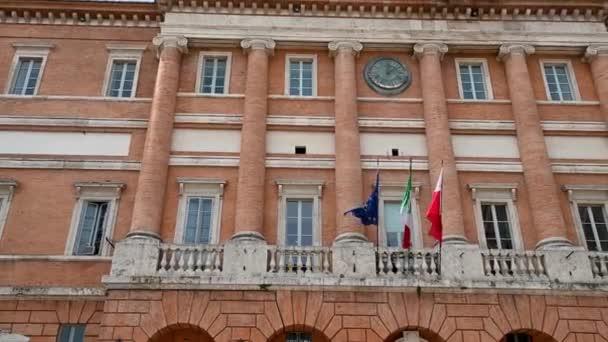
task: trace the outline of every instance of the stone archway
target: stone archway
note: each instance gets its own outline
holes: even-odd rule
[[[213,338],[204,330],[197,326],[180,324],[181,325],[174,325],[163,328],[153,335],[149,340],[151,342],[214,342]]]

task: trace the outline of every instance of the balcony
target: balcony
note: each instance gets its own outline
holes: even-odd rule
[[[193,289],[235,286],[264,289],[275,286],[327,286],[402,287],[514,289],[608,290],[608,253],[590,252],[578,249],[564,249],[533,251],[483,250],[473,245],[458,245],[444,246],[440,256],[438,249],[406,250],[395,248],[378,248],[369,243],[340,244],[329,247],[298,247],[230,242],[224,245],[189,245],[167,244],[145,239],[127,239],[118,244],[113,260],[111,274],[103,278],[108,288],[176,288]]]

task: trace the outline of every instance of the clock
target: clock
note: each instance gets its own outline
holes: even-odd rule
[[[364,70],[364,77],[368,85],[375,91],[383,95],[395,95],[404,91],[411,84],[411,74],[407,67],[398,60],[390,57],[379,57],[368,62]]]

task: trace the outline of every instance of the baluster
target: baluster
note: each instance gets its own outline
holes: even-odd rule
[[[304,272],[304,268],[305,252],[302,250],[298,251],[297,252],[297,256],[296,260],[297,262],[297,266],[296,273],[302,273]]]
[[[195,248],[189,249],[189,253],[187,257],[187,259],[185,263],[185,273],[189,275],[195,274],[194,273],[194,271],[196,267],[194,258],[195,252],[196,254],[198,250],[195,246]]]
[[[192,269],[196,275],[197,274],[203,272],[204,265],[203,262],[203,258],[207,249],[206,247],[201,247],[203,248],[196,248],[196,257],[194,260],[194,264],[192,265]]]
[[[488,276],[492,275],[491,271],[492,271],[490,263],[490,258],[491,260],[489,253],[485,252],[487,253],[482,253],[482,255],[484,266],[484,271],[486,276]]]
[[[430,274],[431,276],[435,276],[438,275],[436,261],[434,254],[431,252],[429,253],[430,259]]]
[[[537,269],[536,264],[534,259],[536,259],[534,254],[530,252],[526,252],[527,259],[528,265],[528,275],[532,277],[536,276],[537,274]]]
[[[167,265],[167,261],[168,257],[167,248],[163,249],[161,246],[161,248],[160,267],[158,271],[158,273],[163,274],[167,273],[167,268],[166,270]]]
[[[521,278],[522,277],[524,277],[526,273],[525,260],[525,254],[519,253],[516,256],[515,267],[516,265],[517,272],[517,276]]]
[[[538,267],[538,273],[540,277],[547,277],[544,263],[544,255],[540,254],[537,255]]]
[[[389,274],[393,274],[394,270],[394,264],[393,259],[395,254],[389,250],[387,252],[387,273]]]
[[[406,276],[410,274],[410,259],[411,253],[410,251],[406,251],[404,254],[404,262],[403,269],[404,267],[404,272],[406,275]]]
[[[418,253],[414,253],[414,261],[413,259],[414,265],[414,274],[417,278],[420,274],[420,263],[419,258],[420,254]]]
[[[285,271],[285,263],[287,256],[284,249],[277,247],[277,257],[279,261],[279,267],[278,272],[280,273],[284,273]]]
[[[608,257],[606,256],[598,256],[598,260],[600,265],[600,273],[601,277],[606,277],[608,272],[607,266],[608,262]]]
[[[326,248],[322,254],[323,258],[323,272],[327,274],[328,272],[329,274],[329,262],[330,250]]]
[[[400,251],[396,251],[398,252],[395,252],[396,256],[396,264],[395,262],[396,274],[398,275],[402,274],[402,264],[401,259],[405,252]]]
[[[499,262],[499,256],[494,250],[490,250],[490,255],[492,259],[492,266],[494,274],[494,276],[500,276],[501,274],[501,268]]]
[[[276,267],[276,263],[275,259],[276,255],[276,248],[272,248],[272,246],[269,250],[270,254],[270,259],[268,272],[276,272],[275,267]]]
[[[218,273],[222,271],[223,269],[223,247],[219,246],[213,249],[214,255],[214,262],[215,260],[214,267],[214,272]]]
[[[202,256],[204,259],[204,273],[208,273],[212,272],[212,265],[214,253],[213,254],[214,248],[205,248],[204,251],[205,251],[203,255]]]
[[[169,246],[168,251],[172,252],[170,254],[168,272],[173,272],[175,271],[176,257],[177,259],[176,253],[177,255],[177,249],[175,248],[170,248]]]
[[[517,267],[516,263],[517,259],[516,253],[514,251],[510,251],[507,255],[508,259],[509,273],[511,277],[516,277],[518,276],[517,271]]]

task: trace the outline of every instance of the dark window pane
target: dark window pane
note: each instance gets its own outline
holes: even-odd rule
[[[482,217],[483,221],[492,221],[493,219],[491,205],[484,204],[481,206],[482,212]]]

